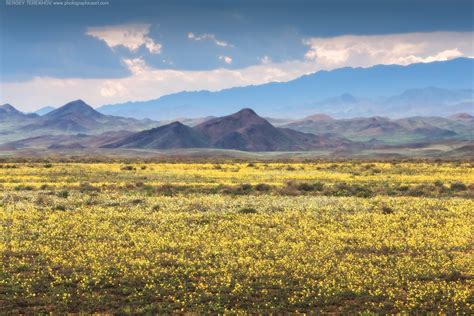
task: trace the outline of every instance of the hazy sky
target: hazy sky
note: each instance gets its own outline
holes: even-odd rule
[[[186,90],[213,90],[272,81],[286,81],[311,72],[348,66],[365,67],[377,64],[407,64],[474,56],[473,1],[393,1],[389,0],[365,1],[228,1],[136,1],[109,0],[108,4],[98,5],[79,0],[60,3],[50,0],[29,0],[46,3],[41,5],[13,4],[22,0],[1,0],[0,9],[0,103],[9,103],[24,111],[30,111],[47,105],[59,106],[71,100],[80,98],[94,106],[129,101],[153,99],[165,94]]]

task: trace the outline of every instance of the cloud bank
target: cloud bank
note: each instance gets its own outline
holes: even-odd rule
[[[416,33],[384,35],[356,36],[352,35],[329,38],[310,38],[303,41],[309,48],[305,56],[306,60],[316,62],[324,67],[363,66],[371,66],[375,64],[394,64],[405,65],[413,63],[424,62],[441,61],[463,56],[473,56],[473,33],[469,32],[435,32],[433,33]]]
[[[130,70],[131,76],[119,79],[83,79],[79,78],[63,79],[47,77],[37,77],[30,81],[18,83],[2,83],[0,87],[2,101],[11,103],[23,110],[32,110],[45,105],[61,105],[71,100],[81,98],[94,106],[130,101],[149,100],[167,94],[187,90],[200,90],[204,89],[214,91],[231,87],[265,83],[273,81],[287,81],[312,72],[349,66],[354,67],[367,67],[379,64],[397,64],[404,65],[420,62],[442,61],[458,57],[473,57],[472,32],[437,32],[433,33],[416,33],[389,35],[359,36],[352,35],[329,38],[308,38],[303,41],[308,48],[303,59],[276,63],[268,56],[263,57],[257,65],[236,69],[222,68],[204,71],[198,71],[159,69],[148,66],[144,58],[140,57],[122,60],[122,64]],[[145,44],[149,26],[145,27],[134,27],[135,32],[127,28],[129,36],[124,36],[123,28],[99,32],[109,46],[123,45],[132,51]],[[224,63],[232,63],[231,58],[226,61],[222,55]]]

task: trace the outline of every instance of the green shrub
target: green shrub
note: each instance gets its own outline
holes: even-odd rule
[[[34,187],[30,185],[19,185],[14,188],[14,189],[18,191],[22,190],[26,191],[30,191],[34,190]]]
[[[351,185],[344,183],[338,183],[333,186],[334,187],[327,189],[329,190],[325,190],[326,195],[345,196],[351,196],[362,197],[367,198],[373,196],[373,192],[367,187],[363,185],[359,185],[355,184]]]
[[[69,194],[69,191],[65,190],[63,190],[58,192],[55,194],[59,197],[64,198],[68,198]]]
[[[443,187],[443,182],[439,180],[436,180],[434,183],[435,186],[438,187]]]
[[[319,182],[314,182],[313,185],[313,189],[316,191],[322,191],[324,188],[324,183],[317,181]]]

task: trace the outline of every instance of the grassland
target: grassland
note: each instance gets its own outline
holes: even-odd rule
[[[2,197],[0,204],[0,314],[63,312],[149,313],[191,312],[200,313],[251,312],[258,313],[297,312],[359,313],[473,313],[473,285],[474,169],[471,163],[402,162],[234,163],[9,163],[0,165],[0,182]]]

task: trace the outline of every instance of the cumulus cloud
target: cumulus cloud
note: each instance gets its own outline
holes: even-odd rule
[[[231,64],[233,60],[230,56],[225,56],[221,55],[220,57],[219,55],[219,59],[223,61],[227,64]]]
[[[378,64],[397,64],[406,65],[412,63],[445,60],[461,56],[474,57],[472,45],[472,33],[450,33],[405,34],[378,36],[345,36],[330,38],[314,38],[305,40],[308,50],[304,59],[281,62],[273,62],[270,57],[261,59],[258,64],[243,68],[231,69],[220,68],[211,70],[195,71],[151,68],[142,57],[125,59],[121,61],[130,71],[130,76],[116,79],[90,79],[76,78],[62,79],[47,77],[38,77],[25,82],[0,83],[1,101],[10,103],[27,112],[44,105],[60,105],[74,99],[83,98],[93,106],[130,101],[149,100],[167,94],[186,90],[190,91],[206,89],[212,91],[238,86],[261,84],[276,81],[284,82],[320,70],[329,70],[345,66],[366,67]]]
[[[406,65],[411,63],[422,62],[442,61],[462,56],[474,56],[474,49],[472,44],[473,36],[472,32],[435,32],[431,33],[413,33],[386,35],[377,35],[361,36],[351,35],[328,38],[310,38],[303,41],[309,48],[305,56],[306,60],[315,62],[324,67],[363,66],[369,66],[377,64],[395,64]]]
[[[231,47],[232,45],[224,41],[220,40],[218,40],[214,34],[207,34],[197,35],[191,32],[189,32],[188,35],[188,39],[194,40],[196,41],[209,40],[213,42],[218,46],[225,47]]]
[[[86,34],[103,41],[112,49],[118,46],[123,46],[133,52],[137,51],[141,46],[145,46],[148,51],[153,54],[159,54],[161,51],[162,45],[156,42],[151,38],[147,36],[150,30],[150,24],[126,24],[122,25],[97,27],[89,27],[86,32]]]
[[[139,75],[145,72],[148,68],[145,62],[145,60],[141,57],[137,58],[129,59],[126,58],[122,59],[122,63],[129,69],[131,73],[135,75]]]

